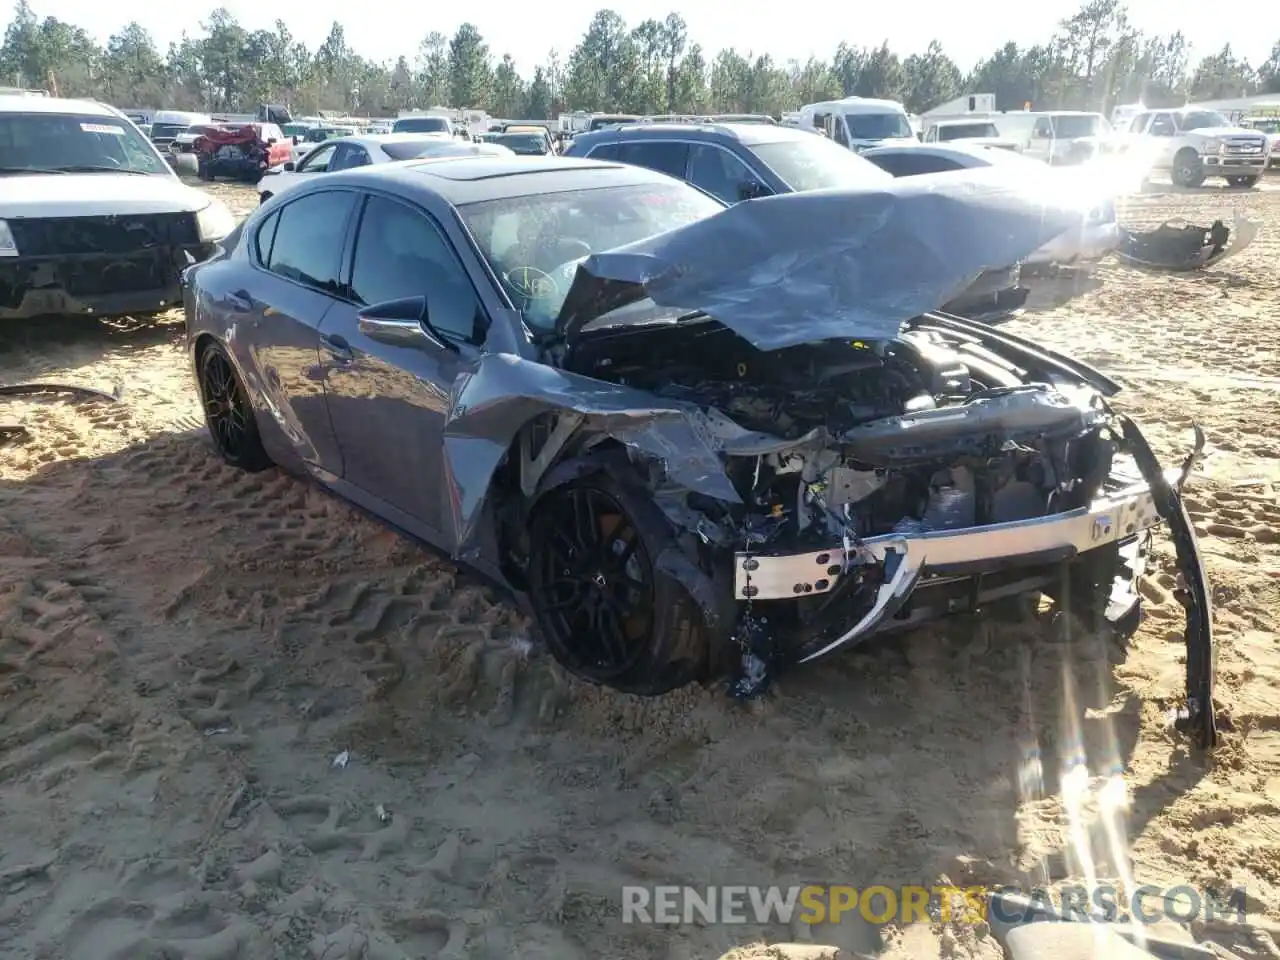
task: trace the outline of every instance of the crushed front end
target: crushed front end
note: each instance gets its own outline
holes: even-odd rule
[[[1111,410],[1105,398],[1119,389],[1102,375],[1022,339],[958,318],[927,314],[893,340],[824,342],[759,352],[713,321],[582,339],[570,360],[577,371],[698,407],[695,429],[720,456],[737,501],[655,482],[655,500],[697,543],[689,556],[716,580],[730,564],[734,612],[719,617],[739,668],[731,689],[740,698],[759,695],[781,667],[813,660],[881,633],[959,614],[978,615],[1015,598],[1043,594],[1091,626],[1128,632],[1137,626],[1141,599],[1137,589],[1154,527],[1166,521],[1178,550],[1187,613],[1187,703],[1182,722],[1212,743],[1212,643],[1208,589],[1179,493],[1190,467],[1163,472],[1135,424]]]
[[[180,273],[187,265],[207,258],[214,248],[201,240],[196,212],[45,218],[14,218],[7,221],[14,240],[15,255],[0,258],[0,319],[21,319],[54,314],[106,316],[156,312],[181,304]]]

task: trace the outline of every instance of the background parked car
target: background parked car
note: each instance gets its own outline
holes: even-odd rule
[[[436,156],[513,156],[512,151],[499,145],[466,143],[422,134],[402,133],[336,138],[315,146],[298,162],[288,161],[268,171],[259,184],[260,202],[264,203],[273,196],[296,184],[310,179],[315,175],[359,167]]]
[[[207,258],[236,225],[227,206],[179,180],[158,150],[121,112],[95,101],[0,95],[1,182],[4,199],[0,222],[0,320],[23,319],[54,314],[105,316],[144,315],[171,308],[181,300],[179,274],[190,262]]]
[[[1098,182],[1094,170],[1071,167],[1052,167],[1020,153],[981,145],[926,143],[914,146],[887,146],[864,151],[862,156],[896,177],[947,173],[969,169],[996,167],[1007,170],[1011,176],[1038,177],[1043,180],[1046,197],[1060,198],[1064,191],[1075,191],[1088,212],[1083,230],[1063,234],[1032,254],[1025,262],[1029,264],[1066,264],[1099,260],[1117,247],[1120,237],[1114,198]]]
[[[271,168],[288,160],[291,155],[291,144],[276,124],[267,122],[236,124],[217,124],[210,127],[195,141],[199,179],[212,180],[223,177],[256,184]]]
[[[851,150],[801,129],[755,123],[677,124],[636,124],[577,135],[566,149],[564,155],[613,160],[651,168],[679,178],[729,204],[764,196],[823,189],[872,187],[890,182],[893,176]],[[959,298],[946,305],[946,311],[974,318],[998,319],[1022,307],[1030,291],[1020,285],[1020,268],[1012,266],[984,274]]]
[[[427,115],[399,117],[392,125],[391,133],[402,133],[435,134],[448,138],[454,138],[453,124],[450,119],[446,117]]]
[[[549,135],[544,131],[538,132],[524,131],[522,132],[505,132],[494,136],[490,142],[506,147],[518,155],[544,156],[554,152]]]

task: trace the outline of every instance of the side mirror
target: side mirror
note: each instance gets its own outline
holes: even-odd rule
[[[267,140],[267,144],[269,145],[273,145],[277,143],[277,139],[275,138],[271,138]]]
[[[770,191],[764,184],[754,180],[749,180],[741,183],[738,189],[739,199],[743,201],[764,197],[770,195]]]
[[[428,314],[427,297],[420,295],[379,303],[363,308],[358,315],[358,329],[366,336],[376,341],[396,346],[422,347],[427,345],[457,353],[459,347],[444,338],[431,326]]]
[[[283,170],[287,172],[291,172],[295,170],[296,164],[292,161],[286,161],[283,165]]]

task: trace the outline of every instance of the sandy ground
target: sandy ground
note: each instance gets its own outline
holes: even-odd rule
[[[1149,616],[1132,649],[1119,652],[1078,633],[1051,636],[1039,621],[977,630],[942,626],[789,674],[768,701],[740,709],[715,691],[687,690],[657,701],[627,698],[568,679],[528,639],[528,627],[488,589],[308,485],[275,473],[246,477],[221,465],[204,441],[177,316],[159,324],[17,323],[0,330],[0,383],[39,379],[125,389],[120,402],[0,398],[0,422],[25,422],[32,435],[0,446],[0,947],[4,958],[374,958],[711,958],[758,941],[809,940],[894,956],[995,957],[998,949],[982,927],[954,925],[816,928],[622,925],[622,884],[905,884],[1043,882],[1098,875],[1164,884],[1245,885],[1258,920],[1280,920],[1280,505],[1279,191],[1146,194],[1125,206],[1124,220],[1210,219],[1233,207],[1267,221],[1262,236],[1243,256],[1201,276],[1150,276],[1113,264],[1039,282],[1031,311],[1017,325],[1118,375],[1163,456],[1181,452],[1194,419],[1206,428],[1211,450],[1189,493],[1217,600],[1222,700],[1235,725],[1211,761],[1188,753],[1165,714],[1181,687],[1181,637],[1167,545],[1147,586]],[[255,198],[241,187],[210,188],[247,213]],[[1266,936],[1234,945],[1245,955],[1280,956]]]

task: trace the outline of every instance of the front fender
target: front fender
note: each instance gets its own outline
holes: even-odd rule
[[[755,451],[778,446],[778,439],[744,429],[694,405],[665,400],[643,391],[600,381],[507,354],[485,354],[475,369],[455,381],[446,418],[443,442],[445,493],[449,500],[445,514],[451,518],[455,559],[468,559],[475,551],[478,522],[489,495],[494,475],[523,428],[534,419],[549,412],[573,415],[579,421],[575,431],[611,438],[642,455],[660,462],[672,482],[730,504],[742,501],[724,470],[721,453]]]

